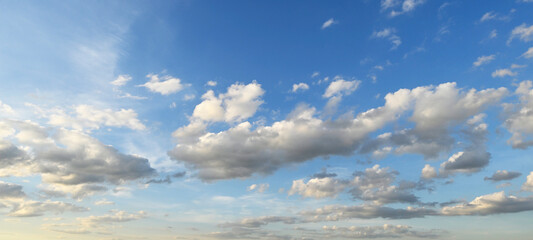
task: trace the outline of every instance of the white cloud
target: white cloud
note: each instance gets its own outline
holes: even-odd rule
[[[104,199],[100,199],[102,200],[96,201],[93,203],[98,206],[105,205],[112,205],[116,204],[112,201],[111,201]]]
[[[489,34],[489,38],[492,39],[497,37],[498,35],[498,33],[496,29],[492,30]]]
[[[333,25],[334,24],[335,24],[339,23],[332,18],[329,19],[322,24],[321,29],[324,29],[329,27]]]
[[[492,11],[486,13],[481,17],[480,22],[489,21],[487,20],[495,19],[497,16],[497,14]]]
[[[217,86],[217,82],[215,81],[209,81],[205,84],[212,87]]]
[[[516,104],[506,104],[504,105],[506,112],[506,119],[504,123],[505,127],[512,133],[512,137],[507,142],[512,145],[513,148],[520,148],[524,149],[532,145],[533,145],[533,140],[530,138],[533,133],[533,116],[531,113],[533,110],[533,81],[522,81],[519,85],[515,92],[520,98],[520,103]]]
[[[526,191],[530,191],[533,192],[533,170],[527,177],[527,178],[526,182],[522,185],[522,190]]]
[[[295,180],[293,182],[291,188],[288,192],[289,196],[290,195],[298,194],[304,197],[317,198],[317,199],[330,197],[333,198],[343,191],[349,184],[347,181],[343,181],[328,177],[323,178],[313,178],[309,180],[306,184],[303,179]]]
[[[398,48],[399,44],[400,46],[402,42],[400,37],[395,34],[396,33],[396,29],[392,28],[386,28],[380,31],[374,31],[372,35],[370,36],[373,38],[385,38],[389,40],[392,44],[391,50]]]
[[[506,196],[503,191],[476,197],[473,201],[454,206],[444,207],[441,211],[442,215],[450,216],[471,215],[482,215],[480,216],[495,214],[529,211],[533,210],[533,197],[522,198],[513,196]]]
[[[61,109],[44,110],[45,116],[49,119],[48,124],[56,126],[80,130],[89,129],[98,129],[102,126],[113,127],[127,127],[134,130],[143,130],[146,128],[137,117],[137,113],[131,109],[122,109],[118,111],[114,111],[111,109],[99,109],[90,105],[79,105],[74,108],[75,116],[74,113],[68,113]]]
[[[41,216],[47,212],[51,212],[57,214],[62,213],[66,211],[77,212],[81,212],[89,210],[83,207],[78,206],[68,203],[57,201],[52,201],[48,200],[44,202],[32,201],[33,200],[25,201],[26,200],[19,202],[15,203],[12,210],[10,211],[8,215],[14,217],[30,217]]]
[[[12,109],[12,107],[4,103],[3,104],[1,100],[0,102],[0,116],[5,115],[12,115],[16,112]]]
[[[428,164],[426,164],[422,170],[421,177],[425,179],[431,179],[437,177],[437,174],[436,169]]]
[[[335,78],[337,79],[330,83],[322,97],[329,98],[335,96],[344,96],[349,95],[354,91],[357,89],[361,82],[360,80],[347,81],[341,78]]]
[[[482,56],[478,57],[476,61],[472,64],[476,67],[478,67],[482,65],[490,62],[495,59],[495,55],[489,55],[487,56]]]
[[[507,44],[511,44],[510,43],[513,39],[518,38],[522,41],[524,42],[528,42],[532,40],[533,40],[533,25],[528,26],[524,23],[516,27],[512,30],[511,35],[508,40],[507,43]]]
[[[397,11],[393,10],[390,12],[390,16],[393,17],[401,15],[412,11],[416,9],[415,8],[425,3],[425,0],[404,0],[402,4],[402,6],[401,11]],[[382,2],[382,10],[383,8],[383,0]],[[390,1],[386,1],[384,2],[388,2]]]
[[[260,98],[264,93],[264,90],[260,87],[262,86],[255,81],[246,85],[238,83],[232,85],[228,88],[226,93],[215,96],[214,91],[210,90],[202,96],[203,101],[194,108],[193,117],[201,120],[217,122],[217,121],[238,122],[246,119],[254,115],[258,108],[263,102]]]
[[[188,101],[195,99],[197,97],[193,94],[186,94],[185,96],[184,94],[183,100]]]
[[[522,54],[521,56],[525,58],[533,58],[533,47],[530,47],[527,51]]]
[[[311,78],[314,78],[320,75],[320,73],[318,72],[313,72],[313,75],[312,73]]]
[[[300,90],[303,91],[307,90],[309,89],[309,85],[305,83],[299,83],[297,84],[293,84],[292,88],[292,92],[296,92]]]
[[[492,73],[492,77],[494,78],[498,77],[515,76],[517,75],[517,73],[512,71],[509,69],[497,69]]]
[[[249,191],[255,191],[259,193],[263,193],[264,192],[268,189],[270,185],[268,184],[254,184],[250,185],[247,189]]]
[[[511,180],[520,176],[521,176],[521,173],[519,172],[510,172],[506,170],[498,170],[490,177],[485,177],[484,180],[489,180],[495,182],[500,181]]]
[[[120,75],[113,81],[109,83],[116,86],[122,86],[124,85],[131,80],[132,80],[132,77],[128,75]]]
[[[141,86],[146,88],[150,90],[148,91],[159,93],[163,95],[167,95],[181,91],[184,87],[184,86],[179,78],[176,78],[168,75],[160,77],[159,76],[158,74],[148,74],[147,76],[150,80],[144,84],[137,86]]]

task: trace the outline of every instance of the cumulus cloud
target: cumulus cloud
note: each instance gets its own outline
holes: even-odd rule
[[[187,127],[178,129],[175,134],[179,143],[168,153],[172,158],[186,163],[199,170],[199,177],[205,180],[213,180],[248,177],[255,173],[269,174],[285,164],[303,162],[319,156],[338,155],[347,155],[353,152],[367,134],[376,130],[394,119],[409,106],[410,90],[403,89],[385,96],[386,102],[384,106],[361,113],[354,119],[341,118],[334,121],[324,121],[315,117],[316,109],[303,105],[298,106],[289,116],[286,120],[276,122],[269,126],[259,126],[253,129],[250,123],[244,122],[225,131],[217,133],[207,133],[200,123],[198,127]]]
[[[526,23],[524,23],[518,26],[513,29],[509,38],[507,42],[507,44],[510,44],[511,41],[516,38],[524,42],[528,42],[532,40],[533,40],[533,25],[528,26]]]
[[[490,177],[485,177],[484,179],[485,181],[489,180],[495,182],[500,181],[511,180],[520,176],[521,176],[521,174],[520,172],[516,172],[504,170],[498,170]]]
[[[109,83],[115,86],[122,86],[124,85],[131,80],[132,80],[132,77],[128,75],[119,75],[116,79]]]
[[[309,85],[305,83],[299,83],[297,84],[293,84],[292,88],[292,92],[296,92],[300,90],[300,91],[304,91],[309,89]]]
[[[213,87],[217,85],[217,82],[215,81],[209,81],[205,84],[212,87]]]
[[[454,154],[446,161],[441,164],[441,173],[445,172],[448,173],[459,173],[457,172],[468,173],[477,172],[486,166],[487,166],[491,157],[490,153],[484,151],[479,151],[473,150],[475,151],[462,151]]]
[[[514,148],[518,148],[523,149],[527,148],[533,144],[531,137],[533,133],[533,112],[533,81],[522,81],[519,85],[515,92],[520,97],[520,103],[514,104],[505,104],[504,107],[506,119],[504,125],[512,135],[508,142]]]
[[[332,18],[331,18],[329,19],[322,24],[321,29],[325,29],[332,26],[334,24],[335,24],[339,23]]]
[[[73,198],[80,198],[107,190],[104,184],[110,184],[119,185],[131,181],[148,177],[156,172],[150,165],[147,159],[140,157],[121,153],[113,147],[105,145],[99,141],[81,132],[64,129],[57,129],[51,134],[41,126],[30,122],[22,122],[10,121],[9,125],[18,130],[14,136],[19,143],[30,147],[31,158],[24,167],[41,176],[43,182],[49,185],[44,189],[53,192],[70,193]],[[16,152],[18,158],[30,154],[23,154],[18,150],[14,150],[12,143],[8,148],[10,152]]]
[[[428,164],[426,164],[422,170],[421,177],[425,179],[430,179],[435,178],[437,177],[437,173],[435,168]]]
[[[505,68],[503,69],[498,69],[494,71],[491,75],[494,78],[498,77],[515,76],[517,75],[517,73],[510,70],[510,69]]]
[[[372,35],[370,36],[373,38],[384,38],[389,40],[393,46],[392,45],[391,50],[393,50],[397,48],[402,43],[401,38],[397,35],[396,34],[396,29],[392,28],[386,28],[380,31],[374,31]]]
[[[267,184],[254,184],[250,185],[247,189],[249,191],[254,191],[260,193],[262,193],[269,189],[267,188],[271,185]]]
[[[236,122],[244,120],[254,115],[258,108],[263,102],[260,98],[264,93],[264,90],[260,87],[262,86],[255,81],[246,85],[238,83],[232,85],[228,88],[226,93],[215,96],[214,91],[210,90],[202,96],[203,101],[195,107],[192,117],[205,121],[209,121],[216,122],[221,121],[232,122]]]
[[[164,76],[160,77],[159,76],[158,74],[148,74],[146,77],[150,79],[149,81],[144,84],[138,86],[144,87],[148,89],[149,91],[162,94],[163,95],[167,95],[175,93],[181,91],[184,87],[184,86],[179,78],[176,78],[169,75]]]
[[[349,185],[349,181],[344,181],[328,177],[323,178],[313,178],[305,182],[304,179],[294,180],[292,184],[291,188],[288,192],[289,195],[299,194],[303,197],[316,198],[336,197],[340,193]]]
[[[521,56],[525,58],[533,58],[533,47],[530,47],[527,51],[522,54]]]
[[[477,197],[473,201],[453,206],[449,206],[442,208],[441,213],[446,216],[469,215],[480,215],[482,216],[487,215],[528,211],[533,210],[533,197],[524,197],[524,198],[512,196],[506,196],[503,191]]]
[[[329,98],[335,96],[342,96],[349,95],[354,91],[357,89],[361,82],[362,81],[355,80],[351,81],[347,81],[341,78],[336,78],[335,80],[330,83],[322,97]]]
[[[495,59],[495,55],[489,55],[487,56],[482,56],[478,57],[476,61],[473,64],[473,66],[478,67],[482,65],[490,62]]]
[[[0,116],[5,115],[12,115],[16,112],[12,109],[12,107],[7,104],[3,103],[2,102],[1,100],[0,103]]]
[[[522,185],[522,190],[529,191],[533,192],[533,170],[527,177],[527,178],[526,182]]]
[[[209,181],[223,179],[248,177],[255,173],[269,174],[285,164],[302,162],[322,156],[351,154],[365,142],[368,134],[382,128],[386,124],[395,120],[408,109],[413,109],[413,114],[409,119],[416,124],[415,128],[407,132],[409,137],[396,137],[392,134],[384,138],[386,143],[392,143],[399,146],[394,151],[399,154],[408,153],[422,153],[426,156],[435,156],[441,151],[449,149],[455,141],[448,134],[448,128],[462,122],[483,110],[487,107],[498,102],[507,92],[506,88],[464,91],[456,87],[456,83],[447,83],[437,86],[419,87],[411,90],[403,89],[385,96],[385,105],[360,113],[355,117],[343,116],[338,119],[325,121],[316,117],[316,109],[301,104],[284,120],[276,122],[269,126],[258,126],[254,128],[250,122],[244,122],[224,131],[213,133],[207,131],[204,123],[192,122],[188,126],[178,129],[174,134],[179,144],[168,153],[172,158],[185,163],[196,169],[201,179]],[[447,109],[447,111],[436,111],[436,109]],[[432,149],[426,146],[436,145]]]

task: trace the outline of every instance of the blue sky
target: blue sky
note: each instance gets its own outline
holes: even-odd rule
[[[359,1],[46,1],[0,1],[0,227],[0,239],[15,239],[383,239],[530,239],[533,204],[533,88],[532,77],[533,51],[533,4],[530,0],[494,1],[363,0]]]

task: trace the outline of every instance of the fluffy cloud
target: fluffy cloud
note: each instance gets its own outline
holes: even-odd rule
[[[394,33],[396,33],[396,29],[392,28],[386,28],[380,31],[374,31],[372,35],[370,36],[373,38],[385,38],[389,40],[392,44],[391,50],[398,48],[399,44],[400,46],[402,42],[400,37],[399,36]]]
[[[338,180],[333,178],[326,177],[324,178],[313,178],[309,180],[306,184],[303,179],[295,180],[293,181],[292,186],[288,193],[290,195],[298,194],[304,197],[317,198],[335,197],[345,189],[349,184],[347,181]]]
[[[490,153],[483,151],[466,151],[462,152],[459,152],[453,155],[446,161],[441,164],[441,173],[444,171],[448,173],[453,173],[462,172],[467,173],[476,172],[480,171],[483,167],[487,166],[491,157]]]
[[[15,112],[12,108],[12,107],[4,103],[3,104],[1,100],[0,103],[0,116],[5,115],[11,115],[15,113]]]
[[[212,87],[213,87],[217,85],[217,82],[215,81],[209,81],[205,84]]]
[[[174,135],[178,137],[178,145],[168,153],[173,158],[191,165],[199,171],[199,177],[209,181],[223,179],[248,177],[255,173],[268,174],[285,164],[306,161],[319,156],[338,155],[347,155],[354,151],[367,134],[376,130],[394,119],[409,106],[410,90],[402,89],[385,97],[386,105],[362,113],[352,120],[343,118],[333,121],[324,121],[315,117],[316,109],[303,105],[298,106],[289,116],[286,120],[276,122],[269,126],[259,126],[253,129],[250,123],[244,122],[225,131],[217,133],[204,133],[197,128],[192,129],[188,127],[180,129]],[[181,142],[182,138],[188,141]]]
[[[522,185],[522,190],[529,191],[533,192],[533,170],[527,177],[527,178],[526,182]]]
[[[413,114],[410,118],[416,125],[414,129],[407,132],[409,137],[385,137],[385,142],[400,146],[395,151],[399,153],[423,153],[428,156],[434,156],[441,151],[449,149],[454,140],[448,134],[448,128],[462,122],[500,100],[507,92],[506,88],[463,91],[457,88],[455,83],[447,83],[437,86],[419,87],[411,90],[403,89],[386,95],[384,106],[368,110],[353,117],[344,116],[336,120],[325,121],[316,117],[316,109],[300,104],[285,120],[275,122],[270,126],[254,126],[246,121],[222,132],[215,133],[207,132],[205,124],[192,121],[191,125],[178,129],[174,134],[179,144],[168,153],[172,158],[190,165],[197,170],[200,178],[209,181],[223,179],[248,177],[255,173],[268,174],[289,163],[298,163],[322,156],[351,154],[365,142],[368,134],[380,129],[386,124],[395,120],[408,109],[413,109]],[[429,149],[428,144],[437,146]],[[440,112],[436,109],[448,109]]]
[[[304,91],[309,89],[309,85],[305,83],[299,83],[297,84],[293,84],[292,88],[292,92],[296,92],[300,90],[300,91]]]
[[[416,9],[415,8],[425,3],[425,0],[404,0],[402,4],[401,5],[401,10],[399,11],[392,10],[390,13],[390,16],[393,17],[407,13],[412,11]],[[388,1],[382,1],[382,8],[384,7],[383,2],[390,2],[392,3],[388,4],[394,6],[399,5],[399,1],[390,1],[386,0]],[[398,4],[395,4],[393,5],[394,2],[398,2]]]
[[[495,59],[495,55],[490,55],[486,56],[482,56],[478,57],[476,61],[473,64],[473,66],[478,67],[484,64],[488,63],[493,60]]]
[[[425,179],[431,179],[437,177],[437,174],[436,169],[428,164],[426,164],[422,170],[421,177]]]
[[[533,81],[522,81],[519,85],[515,92],[520,98],[520,104],[504,104],[506,119],[504,123],[505,127],[512,133],[512,137],[507,141],[514,148],[519,148],[524,149],[532,145],[533,145],[533,141],[530,137],[533,132]]]
[[[509,38],[507,42],[508,45],[513,39],[517,38],[522,41],[524,42],[528,42],[532,40],[533,40],[533,25],[528,26],[526,25],[528,24],[524,23],[518,26],[513,29]]]
[[[446,216],[469,215],[482,215],[480,216],[495,214],[529,211],[533,210],[533,197],[527,197],[523,198],[512,196],[506,196],[503,191],[481,196],[474,199],[473,201],[454,206],[450,206],[442,208],[441,213]]]
[[[349,95],[354,91],[357,89],[361,82],[362,81],[355,80],[351,81],[347,81],[341,78],[337,78],[333,81],[332,81],[328,87],[322,97],[329,98],[334,96],[338,96]]]
[[[167,95],[181,91],[184,87],[184,86],[179,78],[176,78],[168,75],[160,77],[156,74],[148,74],[147,76],[150,80],[144,84],[137,86],[141,86],[147,88],[149,91],[162,94],[163,95]]]
[[[141,157],[123,154],[114,148],[106,145],[91,137],[80,132],[63,129],[58,129],[50,136],[47,130],[33,123],[27,122],[13,122],[8,123],[18,131],[14,136],[20,143],[30,147],[32,157],[24,167],[35,173],[40,174],[43,182],[49,184],[46,190],[50,192],[69,193],[75,198],[79,198],[99,192],[108,190],[103,184],[109,184],[119,185],[131,181],[148,177],[156,172],[151,168],[147,159]],[[18,154],[17,158],[28,155],[22,153],[11,144],[7,149]]]
[[[498,77],[515,76],[517,75],[517,73],[512,71],[509,69],[497,69],[490,75],[494,78]]]
[[[336,21],[332,18],[331,18],[329,19],[322,24],[321,29],[324,29],[330,27],[334,24],[339,23]]]
[[[116,86],[122,86],[124,85],[132,79],[132,77],[128,75],[120,75],[113,81],[109,83]]]
[[[530,47],[527,51],[522,54],[521,56],[525,58],[533,58],[533,47]]]
[[[232,85],[228,88],[226,93],[221,94],[217,97],[211,89],[202,96],[203,101],[194,108],[193,117],[204,121],[211,121],[215,122],[219,121],[236,122],[244,120],[254,115],[258,108],[263,102],[260,98],[264,93],[264,90],[260,87],[262,86],[255,81],[246,85],[237,83]]]
[[[498,170],[490,177],[485,177],[484,180],[489,180],[495,182],[500,181],[511,180],[520,176],[521,176],[521,173],[519,172],[510,172],[506,170]]]

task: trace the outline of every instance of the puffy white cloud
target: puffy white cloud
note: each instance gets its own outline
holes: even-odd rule
[[[109,83],[116,86],[122,86],[124,85],[131,80],[132,80],[132,77],[128,75],[120,75],[113,81]]]
[[[322,97],[329,98],[335,96],[342,96],[349,95],[354,91],[357,89],[361,82],[362,81],[355,80],[351,81],[347,81],[341,78],[336,78],[335,80],[330,83]]]
[[[437,177],[437,173],[435,168],[428,164],[426,164],[422,170],[421,177],[425,179],[431,179]]]
[[[264,192],[268,189],[270,185],[268,184],[254,184],[250,185],[247,189],[249,191],[255,191],[259,193],[263,193]]]
[[[503,191],[477,197],[472,202],[442,208],[441,213],[443,215],[449,216],[464,215],[486,215],[527,211],[533,210],[533,197],[527,197],[523,198],[512,196],[506,196]]]
[[[181,91],[184,87],[184,86],[179,78],[176,78],[168,75],[160,77],[159,76],[158,74],[148,74],[147,76],[150,80],[144,84],[137,86],[141,86],[146,88],[150,90],[148,91],[159,93],[163,95],[167,95],[175,93]]]
[[[530,47],[527,51],[522,54],[521,56],[525,58],[533,58],[533,47]]]
[[[522,190],[528,191],[532,191],[533,193],[533,170],[527,177],[527,178],[526,182],[522,185]]]
[[[322,24],[321,29],[324,29],[330,27],[334,24],[339,23],[336,21],[332,18],[331,18],[329,19]]]
[[[528,24],[524,23],[518,26],[513,29],[509,38],[507,42],[507,44],[511,44],[510,43],[513,39],[517,38],[524,42],[528,42],[532,40],[533,40],[533,25],[528,26],[526,25]]]
[[[286,120],[276,122],[269,126],[259,126],[253,129],[251,123],[245,122],[219,133],[205,133],[197,137],[195,142],[188,132],[194,135],[201,134],[199,128],[189,131],[189,127],[178,129],[175,135],[179,143],[168,153],[172,158],[190,164],[199,171],[199,177],[206,180],[248,177],[255,173],[268,174],[285,164],[306,161],[319,156],[338,155],[346,155],[353,152],[368,133],[375,131],[394,119],[410,105],[410,90],[403,89],[385,96],[386,102],[384,106],[361,113],[354,119],[346,119],[342,118],[335,121],[324,121],[315,117],[316,109],[301,105],[296,108]],[[188,140],[182,143],[181,139]]]
[[[303,179],[295,180],[293,181],[292,186],[288,193],[290,195],[298,194],[304,197],[317,198],[335,197],[345,189],[349,185],[349,181],[344,181],[328,177],[323,178],[313,178],[309,180],[306,184]]]
[[[212,87],[213,87],[217,85],[217,82],[215,81],[209,81],[205,84]]]
[[[396,34],[396,29],[392,28],[386,28],[380,31],[374,31],[372,35],[370,36],[373,38],[384,38],[389,40],[392,44],[391,50],[398,48],[398,46],[402,44],[401,38],[397,35]]]
[[[299,83],[297,84],[293,84],[292,88],[292,92],[296,92],[300,90],[303,91],[307,90],[309,89],[309,85],[305,83]]]
[[[15,112],[12,108],[12,107],[4,103],[3,104],[1,100],[0,103],[0,116],[5,115],[11,115],[15,113]]]
[[[500,181],[511,180],[520,176],[521,176],[521,173],[519,172],[514,172],[512,171],[510,172],[506,170],[498,170],[490,177],[485,177],[484,180],[489,180],[495,182]]]
[[[515,76],[517,75],[517,73],[510,70],[511,69],[504,68],[506,69],[498,69],[494,71],[491,75],[494,78],[498,77]]]
[[[264,90],[260,87],[262,86],[255,81],[246,85],[237,83],[232,85],[228,88],[226,93],[221,94],[217,97],[211,89],[202,96],[203,101],[194,108],[193,117],[201,120],[217,122],[217,121],[236,122],[244,120],[254,115],[258,108],[263,102],[260,98],[264,93]]]
[[[482,65],[490,62],[495,59],[495,55],[493,54],[494,55],[482,56],[478,57],[476,61],[473,64],[473,66],[478,67]]]
[[[533,141],[530,137],[533,133],[533,81],[522,81],[519,85],[515,92],[520,98],[520,103],[516,104],[506,104],[504,105],[506,112],[506,119],[503,125],[512,133],[512,137],[507,142],[512,145],[513,148],[520,148],[524,149],[532,145],[533,145]]]

